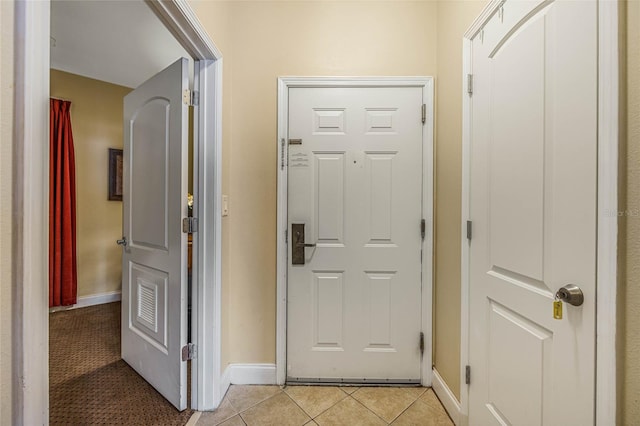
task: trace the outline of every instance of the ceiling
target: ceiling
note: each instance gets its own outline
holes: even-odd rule
[[[76,74],[132,88],[136,87],[181,57],[191,58],[165,27],[143,0],[130,0],[124,1],[102,0],[84,1],[54,0],[51,4],[51,68]]]

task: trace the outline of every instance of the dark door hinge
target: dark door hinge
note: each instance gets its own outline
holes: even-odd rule
[[[471,378],[471,369],[469,365],[468,364],[465,368],[465,384],[470,384]]]
[[[196,349],[196,345],[192,343],[188,343],[188,344],[182,347],[182,361],[186,361],[196,359],[197,354]]]
[[[424,240],[426,235],[426,223],[425,219],[421,219],[421,223],[420,227],[421,231],[421,236],[422,240]]]
[[[472,238],[472,221],[467,221],[466,226],[466,236],[468,240],[471,240]]]
[[[421,118],[423,125],[426,121],[426,104],[422,104],[421,111]]]
[[[186,217],[188,218],[183,218],[183,222],[182,225],[183,229],[183,233],[194,233],[198,231],[198,219],[193,217]]]
[[[425,345],[424,337],[424,333],[422,332],[420,332],[419,342],[419,346],[421,355],[425,354],[424,353]]]
[[[472,95],[473,93],[473,75],[471,74],[467,74],[467,91],[469,95]]]

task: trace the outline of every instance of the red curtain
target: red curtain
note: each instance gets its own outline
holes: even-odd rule
[[[76,202],[74,150],[70,116],[71,102],[51,98],[50,103],[50,201],[49,224],[49,307],[71,305],[77,303],[76,229]]]

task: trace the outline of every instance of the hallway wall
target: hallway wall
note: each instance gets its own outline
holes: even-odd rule
[[[12,1],[0,1],[0,424],[7,425],[12,424],[11,417],[12,397],[11,388],[12,378],[11,374],[12,358],[12,290],[13,286],[12,267],[12,177],[13,107],[14,90],[13,73],[13,30],[14,6]]]
[[[623,412],[622,425],[631,425],[636,423],[640,417],[640,323],[637,319],[640,315],[640,24],[640,1],[627,1],[626,68],[626,84],[627,88],[626,117],[627,150],[626,161],[626,170],[621,170],[627,183],[621,189],[621,196],[626,197],[626,204],[623,208],[627,234],[622,236],[627,251],[623,255],[621,273],[625,274],[624,285],[619,298],[621,307],[624,311],[624,322],[620,323],[619,338],[623,339],[623,356],[618,359],[624,361],[622,373],[617,376],[623,378],[623,398],[620,404]]]
[[[123,148],[123,99],[132,89],[57,70],[50,70],[50,88],[51,96],[71,101],[71,118],[74,141],[76,166],[77,238],[78,297],[107,293],[121,290],[122,248],[115,244],[115,240],[122,236],[122,201],[108,201],[108,148]]]
[[[462,39],[465,32],[487,3],[486,1],[474,1],[440,0],[438,4],[437,88],[436,159],[435,221],[436,229],[435,243],[434,318],[435,335],[434,348],[434,365],[456,397],[460,400],[460,382],[461,286],[461,227],[462,165]]]
[[[191,1],[192,6],[208,31],[224,53],[225,105],[223,115],[231,124],[225,127],[223,188],[229,196],[230,214],[223,222],[224,244],[223,252],[224,266],[223,303],[230,307],[224,313],[223,337],[228,343],[227,361],[237,363],[275,363],[276,265],[276,169],[277,155],[276,126],[277,77],[299,75],[436,75],[436,2],[262,2],[258,1],[228,2],[232,32],[215,26],[215,14],[224,14],[218,2]],[[230,82],[232,92],[231,101],[226,87]],[[226,61],[232,57],[232,68]]]

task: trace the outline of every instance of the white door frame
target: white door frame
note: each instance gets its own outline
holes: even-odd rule
[[[280,77],[278,81],[278,123],[277,136],[278,154],[277,163],[278,177],[277,200],[277,315],[276,358],[276,380],[278,385],[284,385],[286,381],[287,294],[288,245],[285,239],[285,232],[288,228],[288,176],[287,157],[289,88],[366,87],[423,87],[423,101],[426,106],[426,119],[423,132],[423,212],[426,223],[426,231],[423,243],[422,286],[422,318],[421,329],[425,335],[425,348],[421,366],[421,382],[423,386],[431,386],[432,376],[432,290],[433,252],[433,137],[434,115],[433,110],[434,82],[432,77]]]
[[[48,262],[49,146],[50,0],[33,1],[17,0],[15,6],[15,80],[12,206],[13,248],[12,379],[13,425],[49,424],[48,341]],[[146,2],[195,61],[194,88],[200,95],[194,118],[194,190],[197,203],[195,209],[199,222],[199,232],[194,235],[193,257],[196,263],[193,273],[193,281],[192,334],[198,346],[198,357],[192,365],[192,409],[209,410],[216,408],[226,391],[220,384],[220,361],[221,221],[221,162],[222,56],[203,28],[186,0],[167,0]]]
[[[618,0],[600,0],[598,4],[598,163],[597,178],[598,182],[597,217],[596,338],[596,384],[594,405],[596,425],[603,426],[616,424],[616,376],[617,372],[616,357],[616,337],[617,254],[618,168],[619,120],[618,41]],[[468,403],[469,387],[465,382],[465,369],[469,359],[469,243],[466,237],[466,222],[470,217],[470,175],[471,141],[470,126],[471,118],[471,104],[467,89],[467,75],[472,73],[472,40],[503,4],[505,0],[491,0],[464,35],[463,42],[463,172],[462,213],[461,310],[461,350],[460,379],[461,414],[462,424],[468,424]]]

